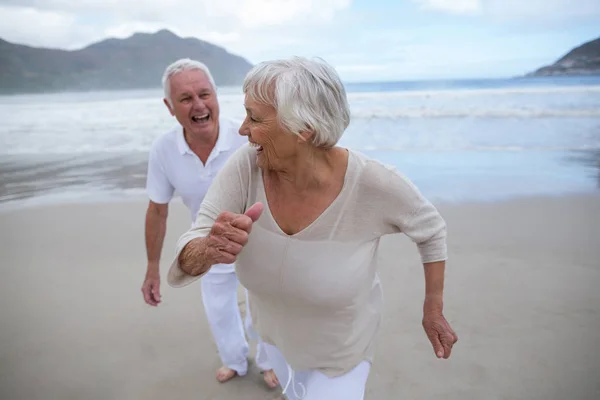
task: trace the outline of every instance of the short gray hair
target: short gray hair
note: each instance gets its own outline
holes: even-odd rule
[[[272,106],[276,109],[279,122],[291,132],[298,135],[304,131],[313,131],[312,144],[318,147],[332,147],[339,141],[350,121],[350,110],[344,86],[335,69],[320,58],[293,57],[288,59],[273,60],[260,63],[253,68],[248,73],[243,84],[243,92],[250,98],[260,103]]]
[[[173,75],[184,71],[199,70],[205,73],[215,92],[217,88],[209,69],[204,63],[187,58],[182,58],[172,63],[166,68],[162,77],[162,84],[165,97],[171,106],[172,104],[170,89],[170,80]]]

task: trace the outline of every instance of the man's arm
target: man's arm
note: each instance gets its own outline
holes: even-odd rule
[[[154,306],[161,302],[160,289],[160,274],[159,270],[160,258],[166,230],[166,225],[168,213],[168,204],[160,204],[150,201],[146,212],[145,229],[145,239],[147,255],[147,267],[146,274],[142,288],[142,293],[147,304]]]
[[[166,225],[168,214],[168,204],[160,204],[150,201],[149,202],[146,214],[145,227],[145,241],[147,254],[148,268],[156,268],[157,273],[159,268],[159,263],[165,236],[166,234]]]

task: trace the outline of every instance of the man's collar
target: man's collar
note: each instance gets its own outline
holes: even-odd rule
[[[189,154],[193,154],[188,144],[185,139],[184,135],[184,131],[183,127],[179,124],[178,123],[176,136],[177,138],[177,146],[179,151],[181,155],[183,155],[187,153]]]
[[[231,128],[225,124],[229,123],[221,118],[219,120],[219,132],[217,140],[214,147],[211,152],[217,155],[221,152],[230,150],[232,145],[232,138],[228,128]],[[180,154],[194,154],[190,147],[185,139],[183,127],[178,123],[177,132],[177,144]]]

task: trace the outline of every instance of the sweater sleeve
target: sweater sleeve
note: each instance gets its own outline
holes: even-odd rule
[[[445,221],[433,204],[425,198],[418,188],[405,176],[394,168],[374,162],[377,166],[373,172],[378,176],[370,181],[377,186],[378,197],[381,202],[379,206],[380,212],[384,212],[383,219],[385,226],[384,231],[392,233],[404,233],[417,245],[422,262],[427,263],[447,260],[446,225]]]
[[[167,277],[168,284],[173,287],[181,287],[186,286],[203,276],[191,276],[185,273],[180,267],[178,261],[181,251],[191,240],[208,236],[213,225],[219,214],[225,211],[240,214],[245,212],[252,162],[250,154],[251,149],[247,146],[241,146],[229,159],[213,180],[199,209],[193,226],[179,238],[176,244],[175,253]]]

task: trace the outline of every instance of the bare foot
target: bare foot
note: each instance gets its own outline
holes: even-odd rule
[[[217,372],[216,376],[218,381],[222,383],[223,383],[233,378],[237,373],[236,371],[229,368],[225,366],[223,366],[217,370]]]
[[[279,384],[279,382],[272,368],[271,370],[263,371],[263,378],[268,387],[272,389],[276,388]]]

